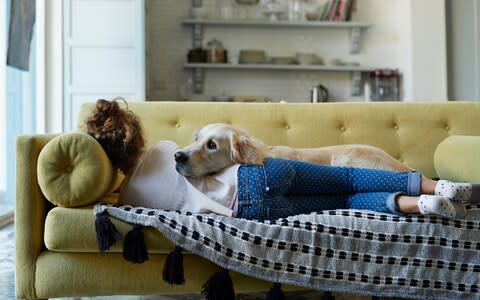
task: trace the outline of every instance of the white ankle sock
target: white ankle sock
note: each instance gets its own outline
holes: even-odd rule
[[[435,195],[439,196],[443,196],[455,201],[468,202],[471,200],[472,192],[472,183],[457,183],[446,180],[439,180],[435,188]]]
[[[451,201],[447,198],[443,196],[427,195],[421,195],[417,203],[419,209],[421,214],[431,214],[438,215],[450,218],[462,218],[465,214],[465,209],[462,203],[455,203]]]

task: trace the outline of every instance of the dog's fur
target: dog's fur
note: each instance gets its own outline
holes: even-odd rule
[[[177,171],[186,176],[197,177],[214,173],[226,167],[236,163],[261,165],[266,157],[273,157],[296,160],[335,166],[347,166],[402,171],[411,171],[412,169],[404,165],[384,151],[376,147],[358,144],[351,144],[314,148],[294,148],[286,146],[278,146],[266,147],[261,141],[248,135],[246,131],[231,125],[219,123],[204,126],[194,133],[194,142],[180,150],[176,154],[176,165]],[[177,159],[178,154],[184,156],[182,160]]]

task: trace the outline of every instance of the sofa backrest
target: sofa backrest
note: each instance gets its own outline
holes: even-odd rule
[[[361,103],[357,102],[339,103],[244,103],[192,102],[130,102],[128,107],[142,118],[148,144],[164,139],[172,140],[181,145],[186,145],[191,142],[193,132],[205,124],[220,122],[229,123],[245,129],[252,135],[262,140],[268,145],[287,145],[295,147],[317,147],[340,144],[369,144],[382,148],[396,158],[430,177],[436,177],[433,161],[433,155],[437,145],[449,135],[480,135],[480,103],[468,102],[437,102],[433,103],[411,102],[375,102]],[[78,120],[83,120],[94,107],[93,103],[83,104]]]

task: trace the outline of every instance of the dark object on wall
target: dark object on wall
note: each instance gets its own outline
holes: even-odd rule
[[[399,101],[399,93],[398,84],[400,75],[398,69],[378,69],[370,73],[371,86],[371,101]]]
[[[11,3],[9,31],[7,57],[7,65],[23,70],[28,71],[29,69],[29,61],[30,49],[33,32],[33,26],[35,22],[35,0],[12,0]]]
[[[237,5],[238,4],[245,5],[255,5],[259,3],[259,0],[236,0]]]
[[[313,103],[324,102],[328,102],[329,94],[328,89],[324,86],[320,84],[318,86],[314,86],[311,90],[311,102]]]
[[[187,61],[190,63],[205,63],[207,59],[206,57],[207,55],[206,51],[200,48],[196,48],[191,50],[190,50],[187,55]]]

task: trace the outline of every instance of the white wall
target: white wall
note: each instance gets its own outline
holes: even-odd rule
[[[205,30],[204,42],[214,38],[220,39],[231,55],[237,54],[239,49],[251,48],[268,50],[268,54],[274,56],[290,56],[298,52],[316,52],[327,62],[333,58],[359,62],[364,65],[381,68],[398,68],[403,75],[403,99],[409,101],[446,100],[446,66],[445,13],[444,0],[360,0],[353,20],[372,22],[373,26],[367,30],[362,41],[360,53],[352,55],[348,53],[348,42],[349,32],[345,30],[259,28],[221,27],[210,27]],[[186,81],[183,67],[188,49],[192,48],[191,37],[191,27],[181,25],[180,20],[189,17],[190,1],[177,1],[173,0],[159,1],[147,0],[147,100],[173,100],[179,98],[179,89]],[[206,74],[206,83],[204,95],[196,96],[197,99],[205,99],[225,93],[229,95],[246,94],[255,94],[266,95],[275,100],[308,101],[310,87],[319,83],[326,85],[337,101],[353,100],[362,101],[363,97],[351,98],[350,93],[350,75],[345,73],[269,71],[209,70]],[[204,5],[213,9],[214,0],[203,0]]]
[[[412,68],[411,74],[412,78],[411,87],[411,99],[421,99],[427,101],[444,101],[448,99],[447,94],[447,67],[446,18],[445,5],[443,0],[411,1],[411,12],[412,52],[411,64]]]
[[[480,4],[478,0],[465,0],[459,1],[447,0],[448,48],[448,58],[449,63],[448,67],[449,85],[449,99],[479,101],[480,97],[480,85],[478,84],[480,80]]]
[[[45,119],[44,127],[46,132],[53,133],[62,132],[64,128],[63,123],[63,48],[62,33],[63,24],[62,19],[63,5],[63,1],[45,1],[45,19],[44,26],[45,34],[44,51],[45,55],[44,59],[45,69],[45,81],[46,85],[44,90],[46,102],[44,107]]]

